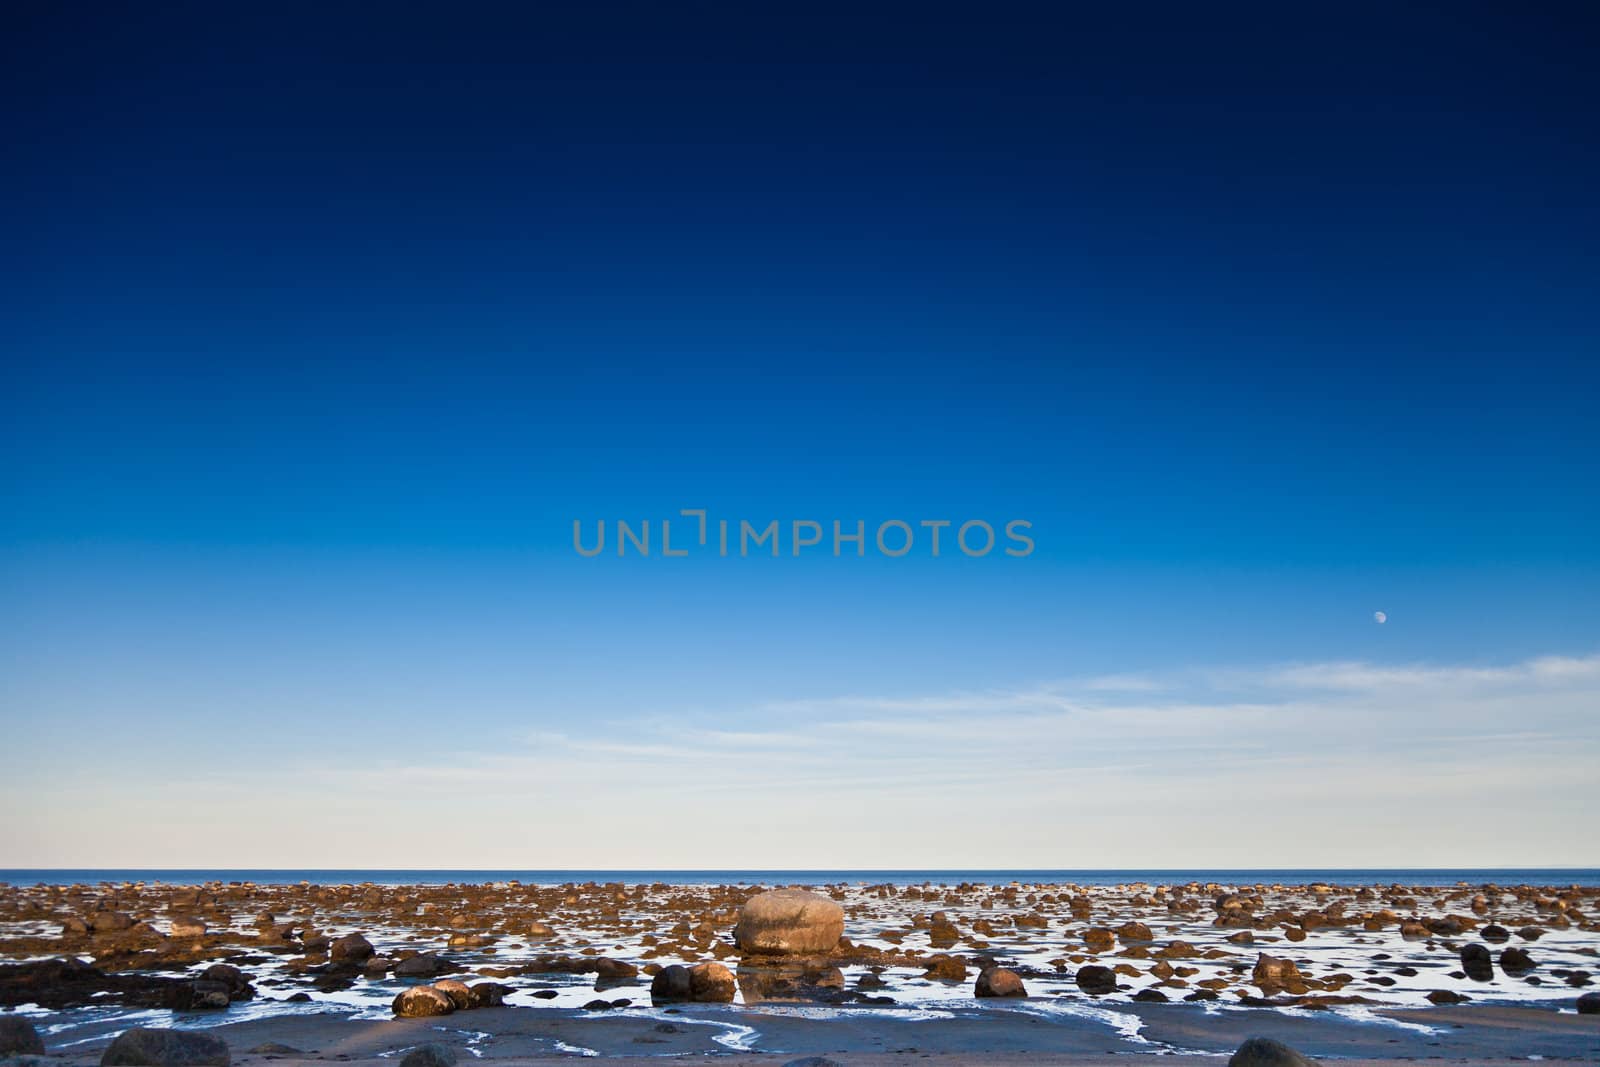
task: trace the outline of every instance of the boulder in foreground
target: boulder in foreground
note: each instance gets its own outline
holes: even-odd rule
[[[1275,1040],[1261,1037],[1251,1037],[1244,1042],[1229,1060],[1228,1067],[1319,1067],[1318,1062]]]
[[[840,905],[828,897],[807,891],[783,889],[758,894],[743,905],[733,935],[738,947],[745,952],[761,954],[821,954],[833,951],[843,933],[844,912]]]
[[[450,1046],[438,1043],[427,1043],[412,1049],[401,1061],[400,1067],[454,1067],[457,1063],[457,1055]]]
[[[7,1057],[21,1055],[43,1055],[45,1051],[43,1043],[32,1023],[26,1018],[8,1015],[0,1016],[0,1056]]]
[[[104,1052],[100,1061],[101,1067],[229,1067],[231,1059],[228,1045],[220,1038],[202,1031],[184,1031],[147,1028],[133,1028],[119,1035]]]

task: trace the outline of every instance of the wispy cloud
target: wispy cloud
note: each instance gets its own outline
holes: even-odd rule
[[[416,839],[428,840],[429,862],[470,866],[1259,866],[1595,863],[1594,844],[1570,830],[1600,797],[1600,657],[1548,657],[1501,665],[1336,662],[1098,677],[949,692],[823,695],[687,713],[574,717],[557,728],[528,732],[519,745],[461,746],[415,762],[327,763],[303,755],[264,769],[252,763],[170,776],[169,788],[141,793],[129,802],[179,819],[196,794],[230,812],[260,812],[263,820],[303,818],[345,835],[324,862],[404,865]],[[29,791],[41,841],[51,840],[49,790],[72,784],[29,782],[25,773],[3,788]],[[257,844],[239,863],[273,863],[247,826],[234,830]],[[77,809],[64,809],[79,835],[90,822]],[[283,862],[312,863],[301,848]]]

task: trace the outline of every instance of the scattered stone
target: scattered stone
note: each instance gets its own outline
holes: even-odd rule
[[[1600,992],[1592,992],[1581,995],[1577,998],[1575,1006],[1579,1015],[1600,1015]]]
[[[247,1051],[254,1055],[273,1056],[285,1057],[290,1056],[301,1057],[305,1055],[303,1050],[286,1044],[274,1042],[268,1042],[252,1047]]]
[[[1472,943],[1463,947],[1459,953],[1464,972],[1469,979],[1479,982],[1491,981],[1494,976],[1492,957],[1487,947],[1479,943]]]
[[[180,916],[171,918],[170,925],[170,937],[184,939],[196,939],[205,937],[207,929],[205,922],[195,918],[184,916]]]
[[[375,955],[375,948],[361,933],[352,933],[331,942],[328,949],[330,960],[336,962],[346,961],[352,963],[362,963]]]
[[[1470,999],[1464,995],[1448,990],[1432,990],[1426,997],[1431,1003],[1441,1006],[1452,1005],[1462,1003]]]
[[[845,1067],[840,1062],[823,1056],[811,1056],[787,1061],[782,1067]]]
[[[594,961],[595,972],[599,981],[606,982],[619,982],[631,980],[638,976],[638,968],[628,962],[606,958],[602,958]]]
[[[1021,979],[1015,972],[999,967],[991,967],[980,971],[974,986],[974,996],[981,998],[997,998],[1024,997],[1028,995]]]
[[[1526,950],[1518,947],[1508,947],[1502,951],[1499,960],[1501,969],[1508,975],[1519,977],[1535,969],[1537,965]]]
[[[431,978],[453,971],[454,967],[437,955],[430,953],[422,953],[400,961],[394,968],[395,976],[401,978]]]
[[[1075,977],[1075,982],[1081,990],[1093,996],[1097,996],[1115,993],[1117,989],[1116,974],[1112,969],[1099,965],[1086,965],[1079,969]]]
[[[1309,990],[1294,961],[1275,957],[1261,952],[1252,973],[1252,983],[1259,987],[1265,996],[1272,996],[1279,992],[1287,991],[1300,996]]]
[[[1115,945],[1115,936],[1112,930],[1105,928],[1088,928],[1083,935],[1084,944],[1091,950],[1097,953],[1111,951]]]
[[[122,1033],[107,1047],[100,1060],[101,1067],[229,1067],[231,1060],[229,1047],[223,1039],[203,1031],[133,1028]]]

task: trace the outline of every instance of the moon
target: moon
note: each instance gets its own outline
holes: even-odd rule
[[[1387,620],[1387,614],[1383,611],[1374,611],[1373,618],[1377,624],[1384,624]]]

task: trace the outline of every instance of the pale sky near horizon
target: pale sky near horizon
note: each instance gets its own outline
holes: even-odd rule
[[[449,741],[409,752],[390,743],[371,758],[300,733],[292,744],[260,722],[217,720],[207,759],[173,759],[183,739],[85,752],[37,766],[7,756],[0,792],[8,812],[0,866],[420,868],[1099,868],[1595,866],[1600,859],[1580,823],[1593,808],[1599,751],[1600,656],[1540,658],[1490,667],[1335,662],[1066,679],[1019,688],[871,696],[843,694],[771,704],[735,718],[708,709],[553,721],[490,745],[474,744],[469,716],[456,716]]]

